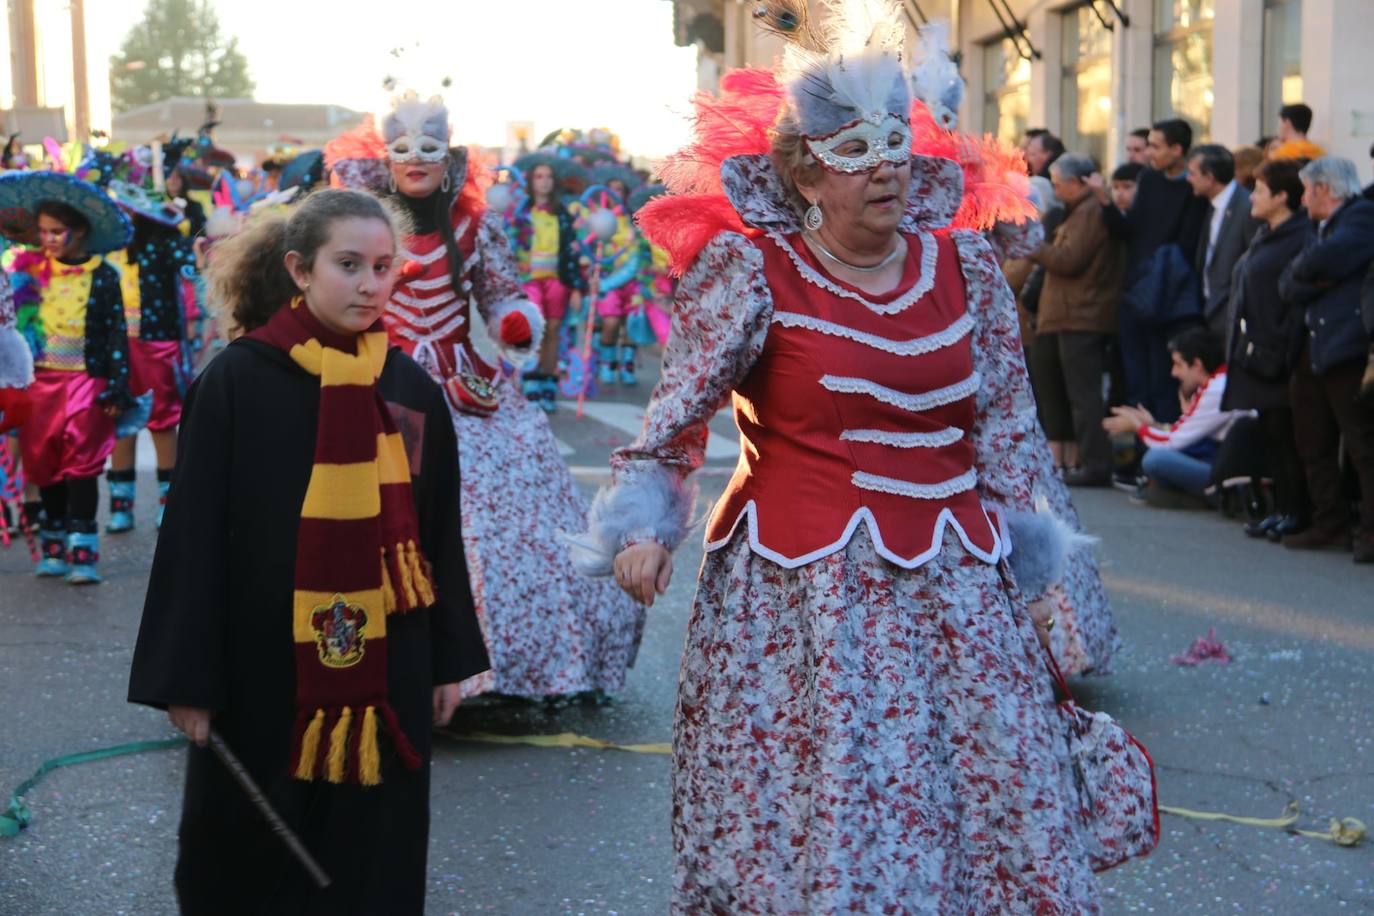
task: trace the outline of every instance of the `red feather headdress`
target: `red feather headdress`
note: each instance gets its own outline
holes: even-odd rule
[[[727,231],[752,235],[724,194],[720,166],[732,156],[768,154],[771,149],[770,132],[786,105],[784,89],[772,71],[758,69],[729,70],[721,79],[719,97],[701,91],[693,98],[692,141],[664,161],[659,173],[670,193],[647,203],[635,217],[646,238],[669,253],[671,273],[681,275],[716,234]],[[940,127],[920,100],[913,102],[910,118],[914,155],[953,159],[961,164],[965,177],[964,199],[950,228],[986,230],[998,222],[1021,223],[1037,214],[1029,195],[1029,184],[1022,152],[991,137],[976,138]]]

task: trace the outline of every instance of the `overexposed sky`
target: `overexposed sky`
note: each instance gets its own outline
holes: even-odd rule
[[[387,2],[268,0],[214,0],[223,34],[237,36],[257,86],[255,97],[264,102],[333,103],[363,111],[384,111],[388,97],[380,84],[390,74],[423,95],[443,94],[450,108],[455,142],[503,146],[508,121],[534,121],[536,140],[554,128],[608,126],[620,135],[624,149],[637,155],[659,156],[680,146],[687,132],[681,115],[696,85],[695,50],[673,45],[671,3],[666,0],[404,0]],[[140,19],[146,0],[98,0],[86,4],[88,48],[93,78],[117,50],[131,25]],[[439,85],[446,75],[454,81],[447,91]]]

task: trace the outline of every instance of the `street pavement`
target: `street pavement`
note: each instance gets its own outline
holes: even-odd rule
[[[1238,524],[1209,513],[1136,507],[1114,490],[1076,493],[1076,502],[1096,545],[1124,644],[1110,677],[1082,679],[1073,686],[1084,706],[1108,710],[1148,746],[1157,764],[1160,800],[1169,806],[1272,819],[1296,801],[1304,829],[1325,830],[1332,818],[1354,817],[1374,826],[1374,568],[1353,566],[1347,553],[1302,554],[1243,538]],[[434,753],[429,909],[433,914],[657,914],[666,912],[672,876],[667,757],[623,751],[490,744],[444,735]],[[127,674],[153,545],[154,484],[144,452],[136,532],[102,541],[105,585],[82,589],[32,578],[23,544],[0,551],[0,799],[46,760],[60,755],[175,734],[162,715],[124,703]],[[0,839],[0,915],[173,914],[170,882],[183,772],[182,751],[162,751],[95,762],[54,772],[26,797],[34,822],[17,839]],[[1374,842],[1350,848],[1272,828],[1164,816],[1159,849],[1100,877],[1106,913],[1212,914],[1233,913],[1309,914],[1374,912]],[[677,668],[702,549],[691,542],[676,555],[677,574],[667,596],[651,611],[643,646],[624,692],[610,706],[555,708],[473,702],[461,709],[449,732],[537,735],[573,732],[624,744],[669,741]],[[603,481],[607,453],[634,437],[652,371],[638,390],[604,392],[579,421],[566,403],[552,421],[562,451],[589,495]],[[721,416],[702,483],[703,499],[717,496],[737,454],[728,417]],[[1233,660],[1183,668],[1170,660],[1214,627]]]

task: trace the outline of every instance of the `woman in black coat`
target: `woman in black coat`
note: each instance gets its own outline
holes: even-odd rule
[[[1256,172],[1250,212],[1263,223],[1245,255],[1237,263],[1233,277],[1233,318],[1228,340],[1228,375],[1222,410],[1257,410],[1260,428],[1266,447],[1267,468],[1274,481],[1276,512],[1245,527],[1251,537],[1266,536],[1275,541],[1305,529],[1310,521],[1310,505],[1304,468],[1296,446],[1288,387],[1289,377],[1301,350],[1304,331],[1302,309],[1283,303],[1277,285],[1283,269],[1302,250],[1313,228],[1301,206],[1303,187],[1298,175],[1301,163],[1295,160],[1268,160]]]

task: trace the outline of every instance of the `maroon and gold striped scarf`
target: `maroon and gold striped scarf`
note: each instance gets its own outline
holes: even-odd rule
[[[297,713],[290,770],[297,779],[376,785],[381,781],[377,718],[386,724],[399,757],[409,769],[421,764],[388,702],[386,617],[435,603],[428,564],[420,553],[406,448],[376,385],[387,355],[387,336],[380,321],[361,335],[337,335],[321,325],[299,298],[247,336],[279,348],[320,381],[320,400],[314,461],[301,512],[296,554],[293,606]]]

